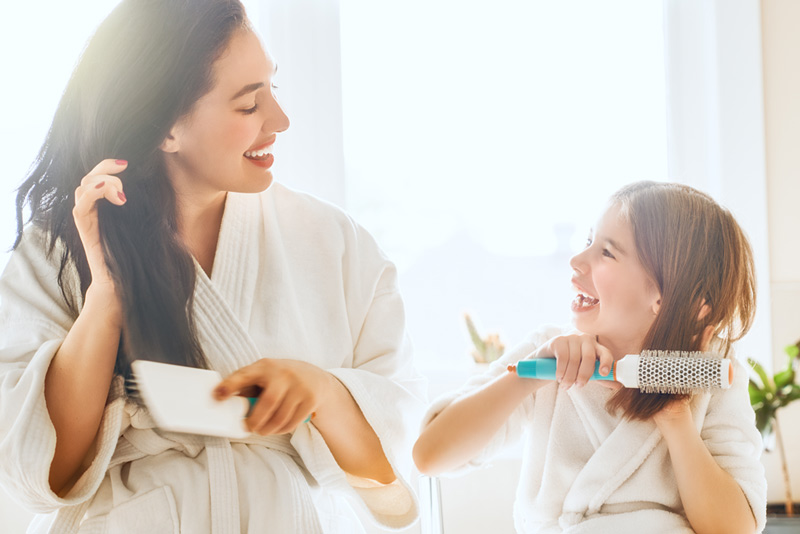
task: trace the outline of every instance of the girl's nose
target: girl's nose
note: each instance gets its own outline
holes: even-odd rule
[[[585,260],[585,250],[575,255],[570,258],[569,263],[570,267],[575,271],[584,274],[587,272],[587,264]]]

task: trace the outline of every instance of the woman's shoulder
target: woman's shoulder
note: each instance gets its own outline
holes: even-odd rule
[[[19,242],[15,248],[0,278],[0,315],[6,320],[20,321],[28,317],[45,317],[61,325],[66,325],[74,318],[65,299],[67,294],[73,300],[73,304],[79,306],[80,290],[77,276],[70,262],[66,262],[62,271],[62,260],[64,256],[64,246],[57,241],[51,245],[50,235],[43,227],[33,224],[27,224]]]
[[[289,215],[295,218],[298,214],[307,217],[320,218],[339,221],[354,224],[352,217],[343,209],[331,202],[316,196],[310,193],[297,190],[276,182],[261,194],[264,201],[270,203],[274,203],[275,209],[282,215]]]
[[[340,241],[348,249],[359,248],[378,251],[378,246],[370,233],[342,208],[328,201],[309,193],[296,190],[279,183],[273,183],[261,196],[265,209],[273,212],[282,226],[299,230],[307,237],[319,237],[330,243]]]

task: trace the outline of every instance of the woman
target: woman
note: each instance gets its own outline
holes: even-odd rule
[[[273,143],[290,124],[273,94],[274,62],[265,54],[238,0],[124,0],[103,23],[88,45],[66,89],[33,171],[20,188],[17,201],[18,233],[15,251],[0,282],[0,452],[3,457],[0,481],[37,513],[33,532],[356,532],[362,529],[344,501],[361,507],[383,526],[402,527],[415,520],[417,505],[401,476],[423,385],[412,367],[394,268],[364,230],[335,207],[272,183]],[[226,377],[216,390],[218,398],[259,390],[259,400],[246,421],[252,437],[236,440],[161,432],[124,385],[136,358],[214,369]],[[23,225],[23,209],[30,208],[30,224]]]
[[[465,387],[434,402],[427,415],[425,427],[413,451],[419,471],[435,475],[488,461],[498,450],[526,435],[523,470],[514,510],[517,531],[543,533],[754,533],[764,528],[766,506],[766,482],[760,461],[761,443],[748,397],[746,368],[733,359],[734,383],[730,389],[689,395],[645,394],[607,381],[589,381],[599,360],[601,375],[608,375],[612,362],[644,350],[712,350],[727,356],[732,342],[747,333],[755,310],[755,283],[752,253],[747,239],[731,214],[703,193],[679,184],[640,182],[624,187],[613,196],[583,250],[570,260],[576,297],[572,304],[575,331],[544,327]],[[556,358],[557,382],[519,378],[504,368],[524,358]]]

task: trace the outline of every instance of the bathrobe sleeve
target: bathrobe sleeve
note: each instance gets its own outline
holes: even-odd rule
[[[760,458],[763,448],[762,438],[755,425],[755,416],[749,400],[748,389],[748,374],[746,369],[737,359],[733,357],[734,373],[734,381],[731,388],[717,392],[711,396],[701,432],[701,436],[706,446],[719,465],[736,480],[748,500],[757,523],[757,533],[764,528],[766,521],[766,481],[763,467]]]
[[[96,491],[104,475],[115,446],[122,412],[122,402],[112,403],[117,417],[111,417],[107,406],[96,446],[94,461],[63,499],[53,493],[49,485],[49,471],[55,450],[56,434],[47,409],[44,393],[45,376],[51,361],[75,319],[67,306],[57,282],[60,254],[58,247],[48,257],[46,237],[39,229],[29,226],[0,279],[0,459],[0,482],[11,496],[28,509],[40,513],[47,513],[67,505],[79,504],[89,499]]]
[[[398,290],[396,269],[378,248],[373,239],[365,230],[347,218],[345,222],[345,251],[342,268],[343,284],[353,346],[352,357],[339,368],[326,369],[345,385],[380,440],[382,447],[398,478],[393,484],[385,485],[346,474],[339,468],[317,430],[311,425],[302,425],[294,434],[292,442],[310,473],[323,485],[347,485],[348,493],[357,495],[355,506],[365,507],[370,514],[383,528],[405,528],[419,517],[414,495],[407,480],[412,468],[411,451],[426,400],[427,381],[414,369],[411,343],[405,327],[404,306]]]
[[[423,417],[422,428],[428,425],[435,417],[455,400],[476,390],[507,371],[507,366],[526,358],[540,346],[552,338],[563,333],[565,329],[555,325],[545,325],[528,335],[526,339],[507,352],[499,359],[491,364],[485,373],[473,377],[463,386],[455,391],[443,394],[434,400]],[[534,394],[530,396],[517,407],[483,450],[466,464],[442,476],[459,476],[467,472],[485,465],[503,450],[514,445],[519,441],[533,417],[534,404],[538,395],[548,395],[553,392],[552,388],[542,388]]]

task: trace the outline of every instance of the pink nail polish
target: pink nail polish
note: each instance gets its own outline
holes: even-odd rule
[[[127,160],[117,159],[116,158],[115,163],[118,165],[126,165],[128,164]]]
[[[118,197],[119,197],[121,201],[126,202],[127,200],[125,194],[122,192],[118,192]]]
[[[95,185],[96,190],[97,189],[101,189],[105,185],[105,181],[102,181]]]

